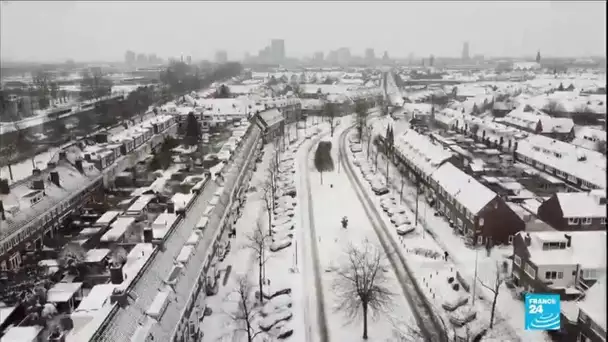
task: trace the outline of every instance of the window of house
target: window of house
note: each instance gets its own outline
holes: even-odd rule
[[[483,236],[479,235],[478,237],[477,235],[477,244],[483,244]]]
[[[563,279],[563,271],[562,273],[561,271],[557,273],[557,279]]]
[[[582,224],[585,225],[591,225],[592,221],[592,218],[586,217],[588,218],[582,218],[581,221],[582,219]]]
[[[579,219],[577,218],[568,218],[568,224],[571,225],[578,225],[579,223]]]
[[[514,264],[518,266],[521,266],[521,259],[518,255],[514,255],[513,261],[514,259]]]
[[[2,261],[0,264],[0,270],[3,271],[7,271],[7,266],[6,261]]]
[[[552,280],[557,278],[557,272],[555,271],[548,271],[546,272],[545,273],[545,279]]]
[[[606,224],[606,219],[607,218],[603,217],[601,219],[601,224]]]
[[[525,273],[533,279],[535,279],[536,275],[536,270],[528,263],[526,263],[524,269]]]
[[[508,243],[511,244],[513,243],[513,235],[509,235],[508,238]]]
[[[596,270],[592,269],[587,269],[589,270],[583,270],[583,278],[588,279],[595,279],[597,278],[597,274]]]

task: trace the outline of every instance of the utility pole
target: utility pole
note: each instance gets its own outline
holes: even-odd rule
[[[473,304],[474,306],[477,295],[476,297],[476,286],[477,280],[478,262],[478,248],[476,248],[475,268],[474,271],[473,288],[472,295],[473,295],[472,302],[472,306]]]
[[[418,176],[416,176],[415,187],[416,191],[416,195],[415,202],[416,200],[415,207],[415,225],[417,228],[418,222],[419,202],[419,192],[420,194],[419,187],[420,186],[419,184],[420,182]],[[423,229],[423,239],[424,237],[424,227],[422,227]]]
[[[402,204],[403,200],[403,190],[405,179],[403,173],[402,176],[400,192],[400,204]]]

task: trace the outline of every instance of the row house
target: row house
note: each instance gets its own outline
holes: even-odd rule
[[[559,294],[565,299],[578,298],[583,294],[601,277],[605,275],[606,267],[606,231],[580,231],[570,232],[548,231],[540,232],[521,232],[516,235],[513,242],[512,269],[512,277],[515,285],[522,288],[528,292],[551,293]]]
[[[578,312],[577,321],[577,328],[578,332],[577,341],[584,342],[605,342],[607,333],[606,322],[607,303],[606,299],[606,276],[604,275],[593,285],[588,289],[584,298],[577,303]]]
[[[0,195],[0,270],[18,269],[27,255],[37,249],[42,247],[42,240],[44,236],[52,237],[60,227],[64,218],[74,211],[84,206],[92,196],[99,193],[102,187],[101,172],[92,164],[82,160],[78,160],[73,164],[61,159],[57,162],[49,163],[48,168],[44,170],[34,169],[31,177],[10,187],[2,187]]]
[[[465,235],[473,245],[483,245],[490,246],[511,243],[514,235],[525,228],[525,222],[493,191],[489,189],[474,178],[450,163],[446,163],[437,169],[433,174],[430,180],[430,187],[434,193],[433,195],[436,199],[436,208],[446,216],[460,233]]]
[[[532,166],[537,169],[545,172],[571,185],[584,189],[606,189],[606,158],[602,153],[581,148],[571,144],[539,135],[530,135],[527,138],[520,140],[514,154],[516,160]]]
[[[21,264],[24,256],[36,249],[42,247],[42,237],[53,235],[68,215],[81,208],[103,188],[105,178],[111,176],[114,171],[121,172],[126,166],[121,166],[119,170],[114,170],[126,159],[122,156],[130,154],[135,148],[135,141],[131,138],[126,138],[123,132],[111,136],[111,141],[94,146],[70,146],[59,152],[57,161],[49,162],[46,170],[35,169],[31,177],[10,186],[0,179],[0,249],[0,268],[5,269],[17,269]],[[151,140],[168,131],[173,125],[174,117],[167,115],[162,115],[147,121],[152,124],[152,131],[158,130],[159,134],[153,136]],[[147,136],[150,141],[149,133],[141,132],[142,140]],[[137,129],[137,125],[129,129]]]
[[[261,105],[263,105],[265,109],[270,109],[275,108],[281,111],[286,123],[290,123],[301,120],[302,114],[302,101],[298,98],[293,98],[282,97],[278,98],[266,98],[261,100]]]
[[[319,116],[323,113],[325,106],[325,101],[321,99],[301,99],[302,109],[302,117],[315,116]]]
[[[461,233],[469,237],[471,243],[493,245],[511,242],[514,234],[524,229],[525,224],[519,216],[495,193],[455,166],[452,162],[458,162],[457,156],[412,130],[410,130],[403,135],[398,137],[395,144],[396,159],[399,159],[400,169],[419,184],[420,190],[424,192],[438,211],[444,214],[455,228]]]
[[[538,214],[539,218],[548,223],[555,229],[563,231],[598,230],[606,230],[606,191],[602,189],[598,189],[587,192],[562,192],[554,194],[540,205],[538,209]]]
[[[263,143],[268,143],[273,141],[276,137],[284,135],[283,134],[285,122],[284,118],[281,112],[277,109],[269,109],[254,115],[254,119],[255,124],[259,127],[262,132],[262,139]]]
[[[538,134],[565,141],[571,141],[574,137],[574,121],[570,118],[566,118],[552,117],[529,105],[524,105],[510,112],[498,121],[504,124],[534,134]]]
[[[604,154],[606,153],[606,149],[607,135],[606,131],[585,126],[580,126],[582,127],[578,127],[575,133],[575,137],[571,143],[577,146],[591,150],[597,151]]]

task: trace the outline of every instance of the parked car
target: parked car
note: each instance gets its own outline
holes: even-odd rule
[[[383,195],[388,193],[389,191],[385,185],[379,182],[374,182],[371,184],[372,190],[376,195]]]
[[[394,224],[397,227],[405,224],[409,224],[411,225],[412,223],[408,216],[407,215],[399,214],[391,217],[390,218],[390,222]]]
[[[396,230],[398,235],[402,235],[400,236],[406,235],[414,231],[415,231],[415,227],[410,224],[402,224],[404,225],[397,226]]]
[[[350,146],[350,148],[353,153],[362,152],[362,148],[360,144],[354,144]]]
[[[388,208],[387,213],[390,216],[392,216],[396,214],[404,214],[406,213],[406,209],[404,206],[396,205]]]

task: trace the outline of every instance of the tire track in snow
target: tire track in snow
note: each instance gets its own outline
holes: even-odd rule
[[[312,255],[315,291],[316,298],[317,320],[319,332],[320,342],[329,342],[329,335],[327,323],[327,318],[325,310],[325,304],[321,278],[319,257],[316,233],[315,228],[312,197],[311,195],[310,174],[310,156],[314,147],[318,145],[319,141],[324,137],[330,134],[327,132],[319,135],[310,145],[306,151],[303,168],[304,168],[303,176],[300,181],[304,184],[305,195],[307,204],[309,236],[310,246],[305,247],[310,249]],[[303,216],[306,214],[301,210]],[[304,227],[300,227],[302,230]]]

